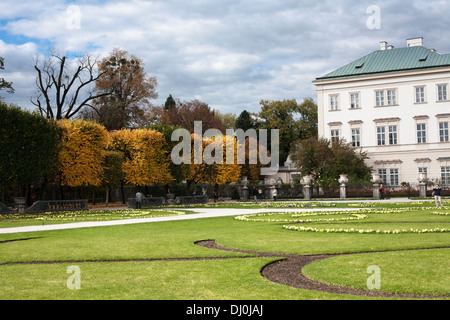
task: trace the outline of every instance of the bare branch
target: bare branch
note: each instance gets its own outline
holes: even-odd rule
[[[88,106],[90,101],[110,94],[104,92],[101,94],[93,95],[92,90],[88,90],[104,73],[98,74],[96,70],[98,60],[87,55],[77,60],[75,68],[72,68],[67,57],[53,53],[41,64],[36,59],[35,68],[37,72],[36,86],[39,91],[32,102],[42,112],[46,114],[48,118],[54,118],[58,119],[74,117],[83,107]],[[45,99],[46,108],[45,113],[41,99]]]

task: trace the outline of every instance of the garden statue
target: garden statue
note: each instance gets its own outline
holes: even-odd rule
[[[347,197],[347,183],[349,182],[348,175],[345,174],[341,174],[339,179],[338,181],[340,184],[340,198],[342,199],[346,199]]]

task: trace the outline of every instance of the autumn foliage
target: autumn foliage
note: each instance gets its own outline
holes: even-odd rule
[[[197,150],[193,147],[192,157],[192,162],[190,176],[190,180],[191,180],[197,183],[222,184],[238,181],[241,175],[241,166],[237,162],[237,148],[236,139],[233,137],[222,136],[223,141],[218,141],[214,139],[210,139],[202,138],[202,150]],[[218,152],[211,155],[215,163],[210,164],[205,161],[205,154],[209,156],[208,148]],[[228,145],[228,150],[234,149],[234,157],[232,163],[227,163],[226,153],[227,155],[227,143]],[[199,158],[198,152],[203,154],[202,164],[196,164],[194,159],[196,156]],[[196,135],[192,134],[192,139],[193,141]],[[217,143],[216,147],[213,143]]]
[[[82,120],[61,120],[57,122],[61,132],[62,148],[59,154],[59,166],[61,174],[61,184],[67,186],[73,187],[88,186],[100,186],[102,182],[104,170],[103,164],[105,152],[105,147],[108,140],[108,131],[102,126],[96,123]]]
[[[122,167],[125,177],[126,182],[134,185],[141,186],[163,183],[167,183],[173,180],[170,174],[169,167],[169,160],[164,147],[166,142],[162,134],[154,130],[144,129],[131,130],[127,129],[111,132],[109,148],[123,153],[125,157],[125,161]]]

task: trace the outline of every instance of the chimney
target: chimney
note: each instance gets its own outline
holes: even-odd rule
[[[387,48],[387,50],[391,50],[395,48],[394,47],[393,45],[388,45]]]
[[[387,47],[388,43],[385,41],[381,41],[380,44],[380,50],[384,50],[383,51],[387,49]]]
[[[419,38],[415,38],[407,39],[407,47],[410,47],[423,46],[423,37],[417,37]]]

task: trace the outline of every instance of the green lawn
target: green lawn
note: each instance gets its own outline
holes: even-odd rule
[[[365,254],[340,256],[316,262],[304,268],[308,276],[325,282],[366,289],[366,281],[370,275],[366,271],[369,265],[378,265],[381,270],[381,291],[403,293],[449,295],[449,277],[448,262],[450,255],[450,249],[417,250],[423,248],[435,248],[450,247],[450,232],[430,233],[370,234],[311,232],[284,229],[287,222],[262,222],[242,221],[231,217],[203,219],[154,223],[0,235],[0,299],[135,299],[168,300],[240,300],[369,299],[365,297],[331,294],[297,289],[273,283],[261,276],[260,271],[263,266],[277,258],[249,257],[245,254],[221,251],[199,247],[193,243],[199,240],[214,239],[219,244],[229,247],[270,252],[300,254],[371,252]],[[415,228],[449,228],[450,215],[434,215],[435,209],[425,209],[424,203],[416,203],[413,209],[395,213],[368,213],[365,219],[308,222],[304,226],[359,228],[380,227],[394,229],[404,226]],[[74,265],[80,268],[81,290],[68,290],[66,283],[68,277],[67,268]],[[13,223],[5,221],[0,223],[0,227],[6,227],[10,224],[33,223],[31,220]],[[206,260],[176,260],[181,259],[213,257],[230,259]],[[52,264],[18,264],[25,262],[55,262]],[[407,207],[399,204],[390,207]],[[414,249],[405,251],[391,251],[404,249]],[[175,259],[168,262],[162,259]],[[440,213],[449,212],[441,209]],[[62,222],[55,219],[53,223]]]
[[[25,226],[42,225],[57,224],[92,221],[105,221],[129,219],[147,218],[180,215],[189,214],[193,212],[177,209],[178,210],[154,209],[131,210],[129,209],[123,210],[120,209],[116,210],[101,210],[79,211],[55,212],[28,214],[22,214],[16,213],[0,215],[0,228],[19,227]]]

